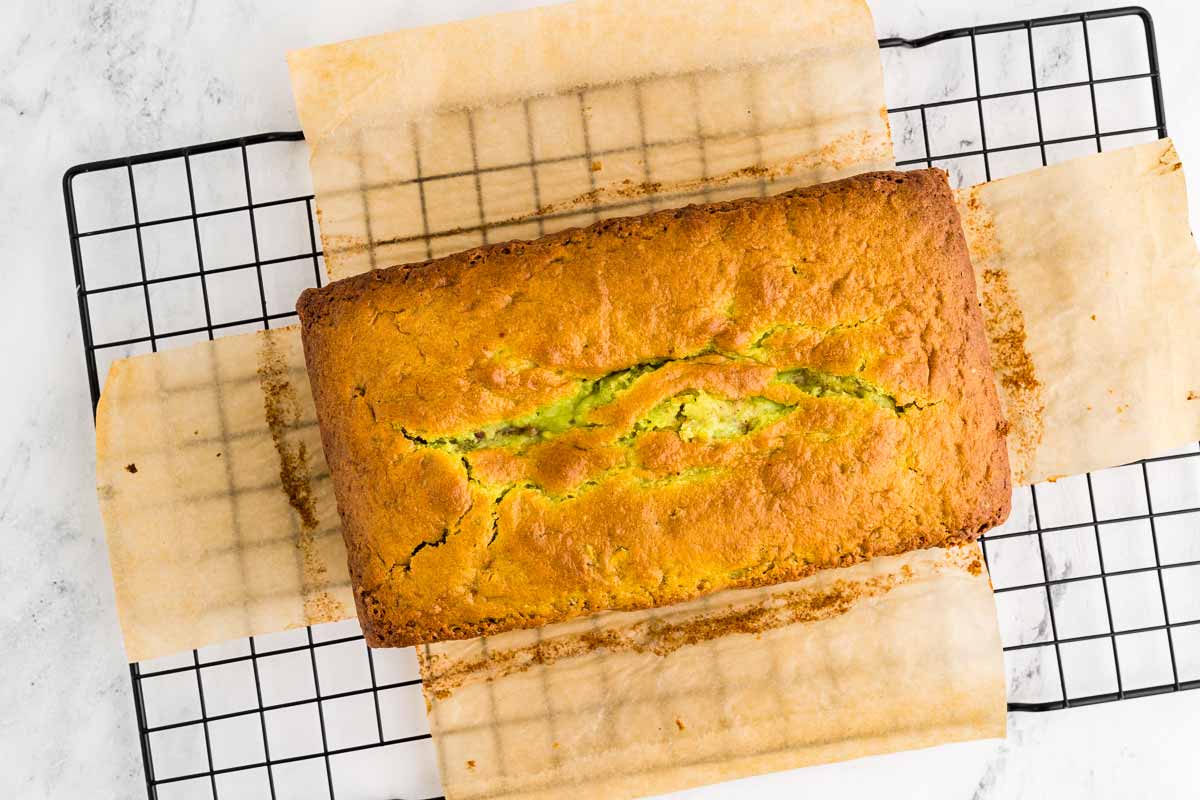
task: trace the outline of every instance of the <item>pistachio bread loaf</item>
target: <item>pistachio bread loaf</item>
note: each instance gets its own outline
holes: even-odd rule
[[[779,583],[879,555],[970,540],[1007,517],[1011,490],[1004,431],[963,232],[944,172],[871,173],[773,197],[709,204],[602,222],[531,241],[489,245],[429,262],[374,271],[304,292],[298,305],[311,384],[342,521],[360,621],[371,645],[397,646],[535,626],[597,611],[650,608],[726,588]]]

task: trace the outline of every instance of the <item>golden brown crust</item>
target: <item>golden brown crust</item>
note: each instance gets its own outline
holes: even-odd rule
[[[732,201],[609,221],[529,242],[487,246],[427,263],[376,271],[303,293],[298,306],[314,397],[343,522],[359,616],[370,644],[396,646],[546,624],[595,610],[655,607],[719,589],[781,582],[874,556],[968,540],[1007,517],[1010,489],[1004,434],[970,264],[956,208],[943,172],[874,173],[770,198]]]

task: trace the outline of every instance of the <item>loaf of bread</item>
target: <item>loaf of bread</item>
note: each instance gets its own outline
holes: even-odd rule
[[[304,292],[298,306],[312,390],[342,520],[359,617],[370,645],[393,646],[498,633],[604,610],[632,610],[677,602],[716,590],[781,582],[880,555],[967,541],[1007,517],[1010,493],[1005,437],[964,237],[944,172],[872,173],[773,197],[703,205],[602,222],[528,242],[490,245],[430,262],[375,271]]]

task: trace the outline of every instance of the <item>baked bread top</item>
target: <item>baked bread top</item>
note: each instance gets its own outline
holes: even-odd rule
[[[944,172],[926,171],[869,174],[777,196],[703,205],[598,223],[532,241],[490,245],[426,263],[378,270],[304,292],[298,304],[311,383],[342,520],[360,620],[370,644],[396,646],[539,625],[595,611],[652,607],[724,588],[780,582],[878,555],[970,540],[1008,515],[1010,489],[1005,437],[964,237]]]

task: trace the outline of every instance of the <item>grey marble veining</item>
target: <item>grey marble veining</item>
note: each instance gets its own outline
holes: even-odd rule
[[[307,4],[243,0],[158,4],[118,0],[15,3],[0,31],[0,238],[5,258],[0,304],[4,389],[0,394],[0,758],[0,797],[145,797],[128,674],[116,624],[109,568],[93,491],[94,446],[60,189],[61,172],[73,163],[263,131],[297,128],[283,57],[291,48],[533,3],[372,1],[347,9],[332,0]],[[1007,740],[964,744],[768,776],[684,793],[680,797],[901,796],[963,798],[1195,797],[1200,778],[1194,743],[1200,740],[1200,691],[1046,715],[1010,714]],[[1169,123],[1186,164],[1200,163],[1200,95],[1195,86],[1200,9],[1183,1],[1148,3],[1158,22]],[[985,2],[875,0],[872,5],[880,35],[917,35],[955,26],[1101,7],[1106,3],[1033,0]],[[969,53],[952,44],[929,71],[887,71],[892,104],[973,95]],[[979,47],[989,93],[1020,88],[1032,79],[1021,32]],[[977,110],[950,107],[928,117],[933,156],[973,150],[982,144]],[[1079,80],[1083,64],[1068,32],[1036,39],[1034,76],[1042,86]],[[1023,697],[1055,696],[1057,673],[1033,656],[1009,656],[1010,693]],[[1046,636],[1050,621],[1044,604],[1016,602],[1003,613],[1006,641],[1036,641]],[[1046,553],[1046,568],[1056,577],[1088,569],[1096,547],[1083,538],[1065,537]],[[1028,110],[997,105],[1000,127],[985,126],[989,141],[1029,142]],[[1021,582],[1030,558],[1015,544],[992,554],[996,584]],[[1102,514],[1116,518],[1137,505],[1117,474],[1103,477]],[[924,157],[924,136],[915,117],[895,125],[899,157]],[[1144,111],[1137,98],[1114,95],[1105,129],[1130,128]],[[1083,625],[1095,614],[1094,598],[1059,586],[1055,601],[1078,610]],[[1105,531],[1104,551],[1135,562],[1143,557],[1118,528]],[[1077,486],[1063,481],[1053,504],[1069,527],[1078,508]],[[961,184],[982,180],[981,167],[968,159],[943,163]],[[1043,121],[1068,137],[1080,122],[1079,110],[1065,102],[1063,113]],[[1188,530],[1163,529],[1160,541],[1182,553],[1196,543]],[[1006,530],[1034,528],[1032,505],[1019,499]],[[1155,505],[1190,502],[1188,484],[1166,484]],[[993,177],[1035,166],[1018,155],[992,162]],[[1139,67],[1132,47],[1127,61],[1097,68],[1128,72]],[[1078,153],[1065,146],[1047,154],[1050,161]],[[1152,616],[1155,609],[1134,607],[1130,614]]]

